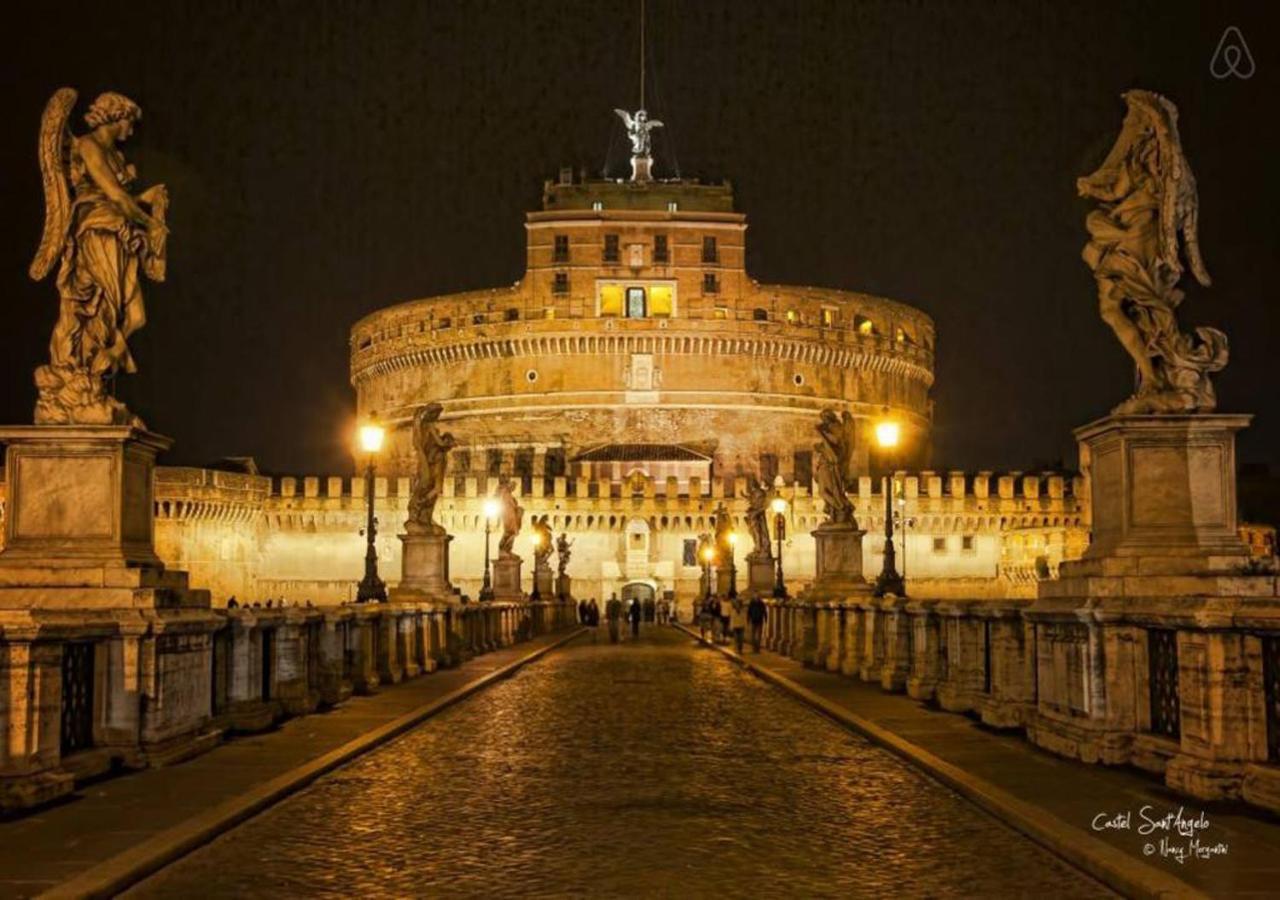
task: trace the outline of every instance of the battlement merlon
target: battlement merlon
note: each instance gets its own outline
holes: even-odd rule
[[[529,219],[545,218],[547,213],[595,209],[597,204],[604,210],[652,210],[676,213],[735,213],[731,182],[711,184],[694,179],[676,179],[639,182],[596,179],[566,181],[563,176],[559,181],[551,180],[544,182],[542,213],[530,212]]]

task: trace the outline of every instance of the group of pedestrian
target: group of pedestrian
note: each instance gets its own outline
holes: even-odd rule
[[[615,592],[605,604],[604,617],[608,627],[611,643],[618,643],[621,638],[624,619],[628,625],[632,639],[640,637],[641,622],[665,624],[672,620],[671,603],[665,599],[658,601],[651,598],[643,601],[633,597],[629,602],[621,601]],[[601,610],[596,598],[579,600],[578,613],[580,625],[594,629],[599,627],[601,619]]]
[[[733,593],[724,603],[717,594],[710,594],[703,600],[698,617],[699,628],[702,638],[717,643],[729,643],[732,639],[739,654],[743,652],[744,641],[749,633],[754,653],[759,653],[764,625],[767,618],[767,608],[762,598],[757,595],[748,601]]]

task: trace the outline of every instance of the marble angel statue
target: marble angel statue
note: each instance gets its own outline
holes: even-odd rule
[[[138,105],[121,94],[109,92],[96,97],[84,116],[89,131],[77,136],[67,124],[78,95],[72,88],[62,88],[46,103],[38,143],[46,210],[43,235],[28,272],[33,280],[42,281],[55,268],[61,308],[50,340],[50,362],[34,372],[38,393],[35,424],[128,425],[142,427],[142,422],[111,394],[115,375],[137,371],[127,341],[146,321],[141,286],[143,276],[158,283],[165,280],[168,196],[164,185],[155,185],[137,194],[130,193],[138,174],[117,146],[129,138],[142,113]]]
[[[747,525],[754,545],[751,555],[752,559],[763,560],[772,559],[772,551],[767,522],[768,491],[759,479],[754,475],[748,475],[747,491],[748,508],[746,516]]]
[[[1095,276],[1101,315],[1134,361],[1137,373],[1135,393],[1113,411],[1118,414],[1184,413],[1213,411],[1217,400],[1208,375],[1225,367],[1229,348],[1225,334],[1215,328],[1197,327],[1191,335],[1179,329],[1176,313],[1185,293],[1177,286],[1184,274],[1184,263],[1200,286],[1211,285],[1198,245],[1198,200],[1196,183],[1181,147],[1175,104],[1157,93],[1132,89],[1123,95],[1128,108],[1121,133],[1104,162],[1095,172],[1076,181],[1080,195],[1099,201],[1099,206],[1085,219],[1090,238],[1081,255]]]
[[[443,527],[434,522],[434,511],[442,493],[449,451],[454,447],[456,442],[452,434],[440,432],[438,422],[443,409],[440,403],[429,403],[415,414],[413,429],[413,445],[416,452],[418,468],[411,487],[407,527],[413,532],[439,534],[444,532]]]
[[[853,505],[848,496],[848,485],[851,477],[855,438],[856,422],[847,410],[839,417],[833,409],[824,409],[821,414],[817,429],[821,441],[815,445],[816,465],[815,478],[826,509],[826,524],[856,526]]]
[[[638,157],[647,157],[651,155],[651,130],[663,127],[663,123],[658,120],[650,120],[645,109],[638,109],[634,115],[623,109],[614,109],[615,113],[620,117],[628,134],[632,147],[632,155]]]
[[[571,548],[574,542],[568,538],[567,533],[562,533],[556,541],[556,545],[558,569],[559,576],[564,577],[571,557]]]
[[[503,532],[499,542],[499,555],[504,558],[514,557],[514,541],[522,528],[524,509],[517,501],[512,490],[512,483],[509,477],[503,476],[499,481],[497,493]]]
[[[550,525],[550,517],[548,513],[540,517],[535,516],[532,521],[531,526],[535,541],[534,550],[535,569],[549,568],[548,562],[555,549],[553,532]]]

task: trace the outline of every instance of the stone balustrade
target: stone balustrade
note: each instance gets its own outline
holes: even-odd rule
[[[971,715],[990,727],[1018,731],[1047,750],[1086,761],[1134,766],[1162,775],[1172,789],[1200,799],[1240,800],[1280,813],[1280,592],[1275,575],[1227,577],[1221,586],[1224,598],[1186,598],[1176,603],[1062,608],[1031,599],[973,600],[857,597],[844,601],[769,600],[763,645],[808,665],[904,693],[945,710]]]
[[[177,611],[148,619],[122,611],[99,616],[39,614],[16,624],[0,622],[0,732],[0,810],[27,808],[66,795],[78,781],[121,767],[137,768],[179,761],[214,746],[225,734],[265,729],[282,719],[340,703],[354,693],[365,693],[575,624],[573,603],[521,602],[348,604],[328,607],[246,607]]]

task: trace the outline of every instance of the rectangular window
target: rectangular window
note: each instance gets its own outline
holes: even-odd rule
[[[795,451],[793,459],[794,479],[799,485],[808,488],[812,486],[812,451]]]
[[[534,463],[534,452],[532,448],[520,448],[515,451],[513,465],[513,474],[520,479],[522,492],[527,495],[532,492],[532,482]]]
[[[437,320],[437,328],[442,330],[451,328],[451,319],[448,317],[444,317]]]
[[[548,307],[544,309],[544,319],[554,319],[556,316],[556,311],[554,307]]]
[[[859,334],[869,336],[874,333],[874,326],[871,320],[862,316],[855,316],[855,329]]]
[[[612,284],[606,284],[601,287],[600,300],[600,316],[621,316],[623,312],[623,289],[620,285]]]
[[[975,537],[972,535],[964,535],[962,538],[962,550],[968,552],[973,552],[976,547]]]
[[[666,235],[655,235],[654,240],[653,259],[655,263],[667,263],[669,259],[668,240]]]
[[[503,453],[501,449],[489,449],[487,452],[487,474],[490,476],[500,476],[502,467]]]
[[[821,314],[821,319],[823,327],[833,327],[836,323],[836,309],[829,307],[823,307]]]
[[[646,317],[646,294],[644,288],[640,287],[628,287],[626,293],[626,313],[628,318],[642,318]]]
[[[453,452],[454,471],[460,473],[469,473],[471,470],[471,453],[467,450],[459,450]]]
[[[708,272],[704,273],[703,286],[703,293],[712,294],[719,292],[719,282],[715,273]]]
[[[794,309],[787,309],[785,316],[787,323],[792,324],[798,324],[800,321],[799,313]]]
[[[728,307],[718,306],[715,307],[713,317],[716,319],[728,319],[729,315]]]
[[[505,321],[517,321],[519,318],[519,308],[508,308],[505,312]]]
[[[933,551],[936,553],[945,553],[947,548],[947,541],[945,537],[934,537],[932,543]]]
[[[649,315],[657,317],[670,317],[673,313],[673,293],[670,285],[656,285],[649,288]]]
[[[683,546],[682,562],[685,567],[694,567],[698,565],[697,560],[697,539],[684,539]]]
[[[554,277],[553,288],[553,292],[557,294],[567,294],[569,291],[569,283],[568,274],[564,272],[557,272]]]
[[[473,325],[480,325],[485,324],[486,320],[486,315],[483,313],[475,313],[472,317],[472,321]]]
[[[718,263],[718,253],[717,238],[712,236],[706,236],[703,238],[702,251],[702,263]]]
[[[554,236],[554,250],[553,261],[557,263],[565,263],[569,261],[569,239],[567,235],[558,234]]]
[[[607,263],[615,263],[619,261],[619,237],[615,234],[606,234],[604,240],[603,260]]]

